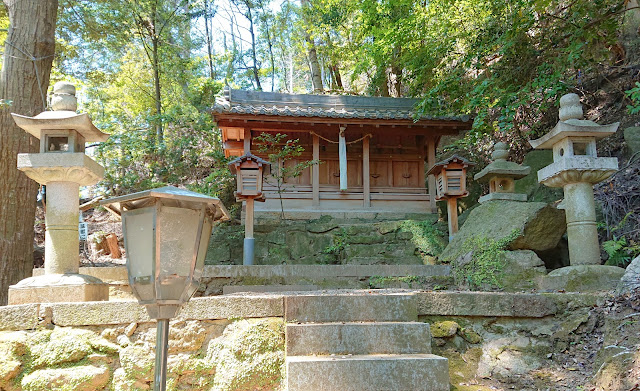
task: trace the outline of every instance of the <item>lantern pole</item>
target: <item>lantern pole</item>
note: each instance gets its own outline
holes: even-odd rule
[[[448,223],[449,233],[449,243],[453,237],[458,231],[458,220],[457,201],[457,197],[448,197],[447,200]]]
[[[154,391],[166,391],[166,386],[167,362],[168,348],[169,324],[169,319],[157,319],[156,351],[154,383]]]
[[[243,265],[253,265],[254,263],[255,254],[254,247],[255,249],[254,228],[254,198],[246,198],[245,221],[245,234],[243,254]]]

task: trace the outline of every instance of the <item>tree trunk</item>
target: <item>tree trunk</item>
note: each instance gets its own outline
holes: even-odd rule
[[[160,79],[159,48],[160,32],[158,31],[159,21],[157,6],[157,2],[152,2],[152,12],[153,24],[151,33],[152,49],[152,63],[154,83],[156,114],[156,123],[155,146],[158,151],[162,150],[164,142],[163,125],[161,117],[162,113],[161,88]]]
[[[312,38],[307,32],[305,38],[308,45],[308,54],[309,64],[311,72],[312,83],[314,92],[323,92],[323,86],[321,68],[318,60],[316,48]]]
[[[55,31],[58,4],[58,0],[3,0],[9,15],[10,24],[5,45],[4,59],[0,83],[0,99],[12,101],[11,107],[0,107],[0,305],[6,305],[7,301],[8,286],[30,276],[33,265],[33,253],[34,221],[38,184],[16,169],[18,153],[31,152],[38,152],[38,140],[16,126],[9,112],[33,116],[44,110],[55,46]]]
[[[213,47],[211,31],[210,25],[212,17],[209,10],[209,0],[204,0],[204,19],[206,32],[207,44],[208,57],[209,71],[209,75],[212,80],[215,80],[216,77],[213,64]]]

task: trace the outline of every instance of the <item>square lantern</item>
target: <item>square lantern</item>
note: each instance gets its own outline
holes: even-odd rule
[[[436,179],[436,200],[439,200],[450,197],[463,197],[468,195],[466,188],[466,175],[467,167],[476,165],[457,155],[453,156],[441,162],[437,163],[428,171],[427,175],[435,175]]]
[[[204,266],[204,261],[214,220],[229,220],[228,212],[218,199],[178,188],[168,186],[101,201],[102,205],[109,204],[111,209],[120,213],[123,221],[123,230],[127,255],[127,267],[130,287],[140,303],[146,306],[151,318],[164,319],[173,317],[180,306],[186,302],[197,290]]]
[[[261,158],[250,153],[248,153],[237,158],[229,163],[230,171],[237,176],[237,190],[235,194],[237,199],[257,198],[258,199],[262,197],[263,189],[263,181],[264,175],[268,175],[270,171],[270,163]]]

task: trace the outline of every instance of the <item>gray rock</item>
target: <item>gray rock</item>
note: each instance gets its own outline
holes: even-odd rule
[[[627,266],[626,270],[619,283],[617,287],[617,293],[621,295],[633,292],[636,289],[640,288],[640,256],[638,256]]]
[[[624,130],[624,139],[631,154],[635,153],[640,152],[640,127],[629,127]]]
[[[478,206],[470,214],[466,222],[441,254],[440,259],[445,262],[457,262],[470,252],[475,252],[478,243],[484,243],[506,241],[505,247],[509,250],[530,250],[539,251],[551,249],[556,247],[566,228],[564,211],[558,209],[545,203],[529,203],[509,201],[492,201]]]

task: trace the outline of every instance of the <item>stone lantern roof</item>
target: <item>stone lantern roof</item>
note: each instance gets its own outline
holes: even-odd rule
[[[473,177],[475,181],[482,182],[488,182],[493,177],[506,177],[516,179],[520,179],[526,176],[530,173],[530,167],[526,166],[522,166],[516,163],[512,162],[506,160],[509,152],[507,148],[507,143],[499,142],[494,145],[494,150],[492,154],[494,161]]]
[[[53,111],[46,111],[39,114],[34,117],[30,117],[12,113],[11,114],[16,124],[36,138],[41,139],[41,130],[74,130],[83,136],[86,142],[102,142],[106,141],[109,135],[99,130],[92,122],[87,113],[77,114],[77,100],[75,94],[75,86],[67,82],[59,82],[54,85],[54,94],[52,98],[51,104]]]
[[[611,135],[615,133],[620,123],[618,122],[606,125],[600,125],[592,121],[583,119],[583,111],[578,94],[567,94],[560,98],[560,120],[556,125],[549,133],[538,139],[529,141],[534,149],[552,149],[555,144],[568,137],[593,137],[600,139]]]

